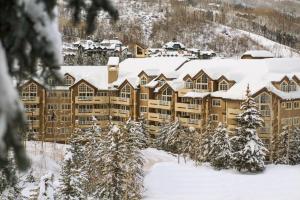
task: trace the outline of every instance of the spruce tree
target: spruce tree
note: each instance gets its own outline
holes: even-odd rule
[[[167,144],[168,133],[171,126],[171,123],[169,122],[164,122],[160,127],[159,133],[157,138],[155,140],[155,144],[156,148],[162,150],[169,151]]]
[[[101,172],[101,176],[102,180],[99,186],[99,193],[95,194],[98,199],[112,200],[127,199],[141,199],[142,189],[143,188],[142,183],[143,172],[142,169],[143,165],[143,161],[142,156],[139,150],[136,146],[132,141],[131,135],[128,126],[124,125],[121,129],[114,125],[113,125],[107,135],[100,142],[103,147],[101,154],[103,162]]]
[[[292,129],[290,140],[289,149],[290,150],[289,155],[289,164],[294,165],[300,164],[300,128],[296,127]]]
[[[276,157],[275,164],[289,164],[289,154],[290,150],[289,145],[290,141],[289,130],[287,126],[283,127],[283,131],[279,134],[278,139],[277,152]]]
[[[256,104],[254,100],[250,95],[249,85],[246,94],[246,100],[242,103],[241,107],[242,113],[238,115],[237,120],[238,124],[236,136],[233,137],[231,141],[232,141],[233,154],[232,155],[232,166],[239,171],[246,172],[256,172],[263,171],[265,167],[264,163],[267,150],[264,145],[261,139],[258,137],[256,129],[263,126],[263,120],[260,113],[257,109]]]
[[[81,200],[86,199],[87,195],[84,187],[87,180],[87,176],[84,170],[83,165],[86,161],[85,156],[85,150],[82,144],[84,139],[81,137],[82,133],[80,129],[76,128],[70,139],[69,143],[70,147],[67,150],[63,164],[61,174],[61,187],[59,192],[59,196],[61,199],[72,200]]]
[[[209,154],[210,156],[210,161],[211,165],[217,169],[225,169],[229,168],[230,164],[231,156],[231,149],[229,140],[228,133],[225,127],[221,122],[216,129],[215,129],[213,137],[212,136],[211,149]]]
[[[149,139],[148,134],[145,127],[144,122],[145,121],[140,121],[136,122],[130,119],[126,122],[127,130],[128,128],[129,132],[130,132],[132,141],[131,142],[135,143],[135,144],[139,149],[143,149],[147,147],[149,143]]]
[[[211,121],[210,119],[207,124],[206,130],[205,130],[201,136],[200,143],[198,149],[199,147],[197,158],[196,156],[196,161],[198,165],[204,162],[209,162],[210,160],[210,155],[209,155],[211,148],[211,144],[213,132]]]

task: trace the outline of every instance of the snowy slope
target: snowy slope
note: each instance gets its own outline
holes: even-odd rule
[[[227,170],[217,171],[206,165],[199,167],[195,167],[193,162],[189,160],[186,165],[181,157],[179,165],[177,162],[177,157],[160,150],[149,148],[142,151],[145,158],[144,171],[145,169],[145,176],[144,185],[145,187],[144,200],[200,200],[198,199],[210,200],[282,200],[286,199],[291,200],[300,200],[300,166],[268,165],[264,173],[255,175],[240,174],[232,170]],[[44,151],[41,151],[41,143],[27,142],[27,151],[32,160],[32,167],[36,172],[34,175],[38,181],[35,183],[24,185],[23,194],[28,197],[31,189],[36,188],[40,177],[49,172],[53,172],[55,176],[55,186],[58,187],[59,174],[61,161],[62,161],[66,145],[48,143],[44,143]]]

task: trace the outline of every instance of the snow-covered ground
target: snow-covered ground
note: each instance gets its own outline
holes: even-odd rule
[[[258,174],[241,174],[233,170],[224,170],[218,171],[213,169],[208,165],[196,167],[192,161],[185,163],[182,158],[179,165],[176,157],[163,151],[149,148],[142,151],[145,158],[144,171],[145,169],[145,178],[144,183],[145,189],[144,200],[197,200],[201,199],[206,200],[282,200],[286,199],[291,200],[300,200],[300,166],[268,165],[264,173]],[[34,176],[38,179],[48,172],[53,172],[55,176],[56,184],[58,184],[60,165],[67,145],[44,143],[44,151],[41,151],[41,143],[27,142],[27,151],[32,161],[32,166],[34,170]],[[38,181],[35,183],[24,185],[23,195],[29,196],[30,190],[37,187]]]

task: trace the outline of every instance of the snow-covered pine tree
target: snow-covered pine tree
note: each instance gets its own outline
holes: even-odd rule
[[[128,129],[131,136],[130,137],[132,141],[131,142],[135,144],[139,149],[142,149],[147,147],[149,142],[149,137],[148,139],[147,133],[143,124],[144,122],[142,121],[136,122],[130,119],[126,122],[126,128]]]
[[[50,76],[58,77],[56,70],[63,61],[61,54],[61,36],[58,29],[57,10],[57,1],[41,0],[32,0],[28,1],[22,0],[12,0],[8,1],[1,1],[0,12],[0,89],[1,93],[0,104],[0,169],[8,164],[8,153],[9,149],[13,149],[17,165],[20,169],[24,170],[28,168],[30,163],[27,157],[19,135],[20,131],[24,130],[25,119],[18,93],[15,87],[13,79],[21,81],[36,77],[47,79]],[[94,24],[98,11],[102,9],[110,14],[114,20],[118,19],[118,12],[112,5],[109,0],[93,0],[89,1],[81,0],[68,0],[69,6],[74,12],[74,18],[76,22],[80,22],[80,13],[86,13],[87,31],[90,34],[94,29]],[[38,63],[42,64],[38,68]]]
[[[211,120],[209,119],[205,130],[203,133],[200,137],[201,137],[199,146],[197,147],[198,149],[198,153],[196,156],[196,162],[199,166],[202,163],[211,161],[210,160],[210,156],[209,153],[210,153],[212,137],[213,133],[212,124]]]
[[[143,163],[141,154],[138,148],[130,142],[130,132],[125,126],[121,129],[114,125],[113,125],[110,130],[106,137],[102,137],[105,139],[100,141],[103,146],[101,154],[103,162],[101,172],[101,176],[102,180],[99,186],[99,192],[95,193],[95,199],[107,199],[111,200],[128,199],[141,199],[142,189],[142,169]]]
[[[196,151],[199,134],[196,130],[196,129],[192,127],[187,127],[189,128],[181,128],[181,131],[179,136],[181,139],[180,152],[183,156],[186,162],[186,158],[188,157],[192,159],[195,159],[195,153]]]
[[[53,173],[50,173],[49,171],[49,173],[41,177],[40,183],[39,186],[40,189],[39,192],[38,200],[55,200],[55,191],[53,183],[54,181],[54,177]]]
[[[216,129],[215,128],[214,134],[212,137],[211,147],[209,155],[210,155],[210,162],[213,167],[217,169],[225,169],[229,168],[230,164],[231,156],[231,149],[227,130],[224,125],[221,122]]]
[[[87,195],[84,187],[87,180],[87,176],[85,172],[82,167],[85,162],[85,152],[84,148],[82,144],[84,139],[81,137],[82,133],[80,129],[76,128],[70,139],[69,143],[70,147],[67,150],[64,161],[62,166],[61,177],[61,187],[59,193],[59,198],[67,200],[77,200],[86,199]]]
[[[17,175],[13,157],[10,154],[9,159],[9,163],[4,168],[0,169],[0,199],[6,200],[10,200],[21,199],[21,189],[19,186],[19,181]]]
[[[144,115],[141,115],[140,120],[139,118],[139,122],[137,122],[137,129],[140,134],[139,135],[140,139],[141,137],[141,141],[143,144],[142,148],[146,148],[149,147],[150,143],[150,137],[149,137],[150,135],[148,131],[148,128],[145,120]]]
[[[290,139],[289,150],[290,150],[289,155],[289,164],[294,165],[300,164],[300,128],[298,127],[294,127],[292,130]]]
[[[159,149],[169,151],[167,148],[167,142],[168,132],[171,126],[171,123],[169,122],[164,122],[160,127],[159,133],[157,138],[155,140],[155,145],[157,149]]]
[[[289,130],[287,126],[285,126],[282,131],[279,135],[278,138],[278,142],[276,156],[275,164],[289,164],[289,149],[290,137]]]
[[[236,136],[232,137],[231,143],[233,151],[232,156],[232,166],[239,171],[246,172],[256,172],[263,171],[265,167],[264,163],[267,150],[264,145],[261,139],[258,137],[256,129],[263,126],[263,120],[260,113],[257,109],[255,101],[250,95],[250,90],[248,85],[246,93],[246,100],[242,103],[241,107],[242,113],[237,116],[238,127]]]

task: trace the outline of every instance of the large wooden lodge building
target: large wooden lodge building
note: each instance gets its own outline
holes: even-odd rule
[[[98,120],[98,124],[103,128],[107,127],[110,119],[117,123],[125,121],[129,119],[138,120],[141,115],[146,119],[151,136],[155,137],[159,130],[162,123],[178,118],[182,126],[193,127],[203,132],[209,119],[216,125],[220,122],[226,123],[229,130],[233,132],[236,126],[236,116],[240,111],[240,105],[245,97],[245,93],[248,83],[265,122],[264,127],[258,130],[260,136],[268,147],[272,137],[276,137],[285,125],[294,126],[300,126],[300,59],[293,58],[274,58],[259,60],[236,60],[226,59],[204,60],[189,60],[183,57],[137,58],[131,58],[119,63],[118,57],[111,57],[107,66],[62,66],[60,70],[64,77],[63,84],[57,85],[55,79],[48,78],[48,86],[43,85],[38,79],[29,80],[19,88],[26,112],[28,127],[28,132],[33,132],[40,140],[65,142],[76,126],[83,129],[91,127],[93,115]]]

